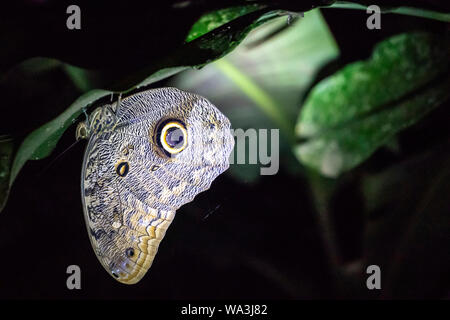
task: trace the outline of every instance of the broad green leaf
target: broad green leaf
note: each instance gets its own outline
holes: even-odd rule
[[[186,39],[186,42],[189,42],[237,18],[246,14],[262,8],[265,6],[261,4],[250,4],[246,5],[221,9],[208,13],[202,16],[192,27]]]
[[[332,76],[325,79],[315,86],[306,100],[299,117],[296,128],[297,137],[306,141],[295,148],[296,155],[302,163],[317,170],[326,176],[334,177],[358,165],[366,159],[378,148],[389,141],[397,132],[415,123],[450,96],[449,59],[449,46],[447,40],[434,35],[423,33],[400,34],[385,40],[376,47],[370,59],[350,64]]]
[[[299,167],[290,147],[294,136],[294,126],[299,104],[303,95],[314,79],[318,70],[325,64],[336,57],[339,52],[336,44],[319,10],[307,11],[302,18],[290,23],[288,17],[280,17],[252,31],[235,51],[198,71],[191,70],[181,73],[174,78],[170,85],[189,91],[198,93],[208,98],[223,111],[231,121],[233,127],[245,129],[250,128],[281,128],[280,154],[284,165]],[[256,181],[260,174],[259,165],[232,165],[229,172],[239,180],[248,182]],[[210,84],[214,84],[213,91]]]

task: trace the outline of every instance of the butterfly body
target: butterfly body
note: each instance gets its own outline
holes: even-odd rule
[[[138,282],[151,266],[159,245],[180,206],[191,201],[199,193],[209,188],[212,181],[229,167],[228,159],[234,144],[228,119],[205,98],[173,88],[160,88],[138,93],[124,99],[118,103],[102,106],[92,113],[87,123],[82,123],[76,132],[84,132],[81,136],[89,139],[83,163],[81,183],[84,214],[87,227],[92,246],[100,262],[109,273],[120,282],[130,284]]]

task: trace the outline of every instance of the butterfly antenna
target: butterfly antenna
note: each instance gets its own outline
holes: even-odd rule
[[[122,98],[122,93],[119,93],[117,103],[116,110],[118,110],[121,102],[122,100],[121,96]]]
[[[81,140],[77,140],[74,142],[57,156],[43,169],[42,170],[38,175],[38,176],[42,176],[49,168],[65,154],[72,148]]]
[[[218,204],[215,208],[210,210],[203,218],[203,220],[206,220],[210,215],[218,210],[221,206],[221,204]]]

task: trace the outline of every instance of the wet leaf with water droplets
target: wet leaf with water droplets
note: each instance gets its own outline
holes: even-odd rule
[[[317,170],[325,176],[334,177],[360,164],[397,133],[418,121],[433,109],[449,98],[450,77],[449,72],[449,41],[434,35],[425,33],[411,33],[394,36],[380,43],[375,49],[370,59],[350,64],[335,74],[323,80],[315,86],[305,101],[296,126],[296,136],[304,141],[295,147],[295,153],[302,163]]]

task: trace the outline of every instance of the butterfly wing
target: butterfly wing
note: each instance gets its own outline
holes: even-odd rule
[[[147,91],[125,98],[115,110],[115,123],[113,129],[91,134],[83,163],[82,178],[82,194],[85,217],[91,243],[98,258],[107,271],[120,282],[130,284],[138,282],[150,267],[157,252],[159,244],[175,215],[175,211],[184,204],[191,201],[199,193],[209,188],[213,180],[229,166],[228,159],[234,144],[228,119],[206,99],[174,88],[161,88]],[[175,156],[167,157],[155,141],[158,124],[165,119],[177,119],[185,124],[187,133],[187,147]]]

